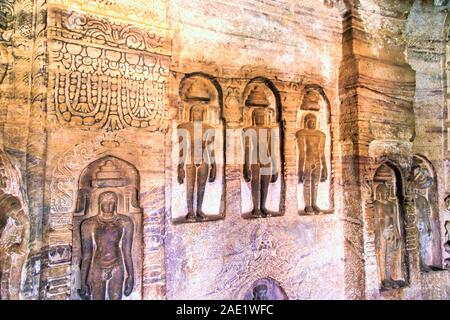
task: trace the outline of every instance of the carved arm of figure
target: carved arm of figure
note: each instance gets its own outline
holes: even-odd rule
[[[305,177],[304,168],[306,158],[305,145],[304,136],[298,136],[297,139],[299,155],[298,162],[298,181],[299,183],[303,183],[305,181]]]
[[[187,156],[187,152],[186,148],[188,147],[186,142],[183,136],[179,136],[179,161],[177,169],[177,180],[179,184],[183,184],[184,183],[185,175],[185,170],[184,168]],[[183,140],[185,142],[183,146],[182,144]]]
[[[320,138],[319,147],[320,156],[321,166],[321,176],[320,180],[321,182],[325,182],[326,181],[328,177],[328,173],[325,155],[325,135],[321,134]]]
[[[127,276],[125,280],[125,286],[124,295],[129,296],[133,290],[134,284],[134,273],[132,257],[132,245],[134,229],[134,225],[131,219],[129,218],[125,221],[124,228],[124,232],[122,250],[123,250],[125,269],[126,267]]]
[[[206,146],[207,151],[208,159],[210,167],[209,178],[209,182],[214,182],[216,178],[216,169],[215,152],[214,145],[215,141],[215,137],[214,134],[211,134],[207,141],[207,148]]]
[[[401,231],[400,220],[399,210],[396,201],[394,204],[393,202],[394,214],[394,222],[393,220],[394,225],[394,229],[396,240],[395,238],[397,247],[399,247],[401,243],[402,237]]]
[[[251,136],[245,136],[244,134],[244,162],[243,171],[244,179],[246,182],[250,182],[251,178],[250,161],[250,155],[251,157],[250,150],[250,142]]]
[[[90,270],[90,266],[92,261],[93,251],[93,240],[92,235],[91,224],[86,219],[81,226],[81,254],[82,258],[81,265],[81,287],[79,292],[80,296],[84,299],[88,299],[90,297],[91,289],[88,283],[88,278]]]
[[[268,153],[271,160],[271,170],[272,174],[270,182],[273,183],[274,183],[277,181],[278,177],[278,172],[276,155],[272,154],[272,132],[269,131],[268,139],[268,143],[267,145],[268,149]]]
[[[430,218],[431,214],[431,211],[429,206],[427,206],[423,209],[425,209],[425,212],[422,213],[425,221],[426,233],[429,236],[431,236],[432,230]]]

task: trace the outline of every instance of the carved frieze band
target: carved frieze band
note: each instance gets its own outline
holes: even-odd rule
[[[170,59],[166,54],[170,51],[170,41],[148,31],[134,26],[112,23],[106,20],[77,12],[69,12],[53,9],[50,15],[49,37],[50,41],[49,117],[54,116],[63,124],[88,130],[99,129],[114,131],[129,127],[142,128],[152,131],[165,130],[168,124],[166,107],[168,75]]]

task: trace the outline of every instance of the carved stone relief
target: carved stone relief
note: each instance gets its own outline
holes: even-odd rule
[[[437,205],[437,182],[435,179],[433,167],[427,160],[419,156],[415,156],[413,160],[412,172],[414,185],[414,198],[416,213],[416,222],[419,234],[420,267],[422,271],[428,271],[441,268],[441,261],[440,226]]]
[[[288,300],[287,296],[283,289],[275,280],[268,278],[263,278],[265,279],[260,279],[256,281],[252,286],[246,293],[243,300]]]
[[[101,129],[113,131],[129,127],[144,128],[151,131],[166,130],[168,125],[166,106],[167,101],[167,82],[170,60],[166,55],[170,47],[170,42],[154,33],[134,26],[115,23],[108,20],[77,12],[62,12],[54,8],[50,14],[51,24],[49,28],[50,47],[50,69],[49,86],[51,90],[49,97],[49,117],[55,116],[61,124],[84,129]]]
[[[15,299],[19,299],[23,267],[28,254],[29,228],[29,222],[26,208],[24,205],[21,187],[21,181],[16,170],[11,164],[4,153],[0,151],[0,300]]]
[[[450,221],[446,221],[445,224],[445,237],[446,241],[444,244],[444,248],[447,254],[447,256],[445,259],[445,268],[450,269]]]
[[[322,89],[318,88],[308,87],[306,91],[297,115],[300,129],[295,134],[297,143],[298,161],[297,165],[298,175],[298,184],[297,192],[299,215],[305,215],[327,213],[333,213],[331,201],[332,196],[331,187],[331,136],[328,103],[328,101],[323,95]]]
[[[78,284],[72,287],[72,299],[110,300],[131,299],[139,299],[141,294],[142,246],[142,211],[139,206],[139,175],[136,169],[130,164],[115,157],[107,156],[92,163],[83,171],[80,178],[77,205],[73,220],[73,246],[72,273],[73,283]]]
[[[180,105],[178,119],[174,124],[174,146],[172,155],[174,172],[172,179],[172,218],[174,222],[198,222],[223,218],[224,212],[224,147],[223,143],[224,125],[222,118],[222,106],[220,88],[208,77],[201,75],[186,76],[180,84]]]
[[[282,144],[283,136],[283,127],[280,122],[281,116],[277,103],[275,93],[263,80],[257,79],[249,83],[244,91],[243,126],[242,135],[243,157],[243,172],[241,180],[241,205],[243,218],[256,218],[272,216],[279,216],[284,214],[284,185]]]
[[[399,177],[391,166],[383,163],[377,170],[373,179],[373,184],[375,232],[375,246],[379,277],[381,284],[381,289],[393,289],[406,286],[408,281],[407,272],[407,264],[405,252],[405,236],[403,216],[402,189],[402,184]]]

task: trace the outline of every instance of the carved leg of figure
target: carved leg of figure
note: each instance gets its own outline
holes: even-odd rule
[[[100,268],[94,265],[93,265],[91,270],[90,279],[89,283],[91,291],[91,299],[94,300],[105,300],[106,298],[106,279],[104,279],[103,274],[103,269]]]
[[[251,188],[252,196],[253,208],[252,215],[255,216],[259,216],[261,215],[260,206],[260,185],[261,187],[260,180],[260,166],[257,164],[252,164],[251,167]]]
[[[108,292],[109,300],[120,300],[122,299],[122,295],[124,278],[124,271],[123,266],[119,265],[115,267],[114,268],[111,273],[111,278],[108,283]]]
[[[197,204],[196,213],[197,219],[201,220],[206,218],[206,215],[203,213],[202,208],[205,190],[206,184],[206,182],[208,178],[209,171],[209,167],[206,163],[202,163],[198,168],[197,166]]]
[[[303,186],[304,193],[303,191],[304,196],[305,212],[306,213],[313,214],[314,210],[312,206],[312,199],[311,195],[312,183],[312,176],[311,178],[312,172],[310,168],[308,163],[305,167],[306,167],[305,173],[305,178]]]
[[[384,286],[387,288],[395,288],[396,286],[394,281],[393,280],[393,272],[395,269],[395,253],[396,253],[393,245],[393,241],[387,240],[385,242],[385,271]]]
[[[194,208],[194,194],[196,178],[196,169],[195,165],[186,165],[185,171],[186,175],[185,181],[186,185],[186,196],[188,213],[186,217],[187,220],[190,220],[195,219]]]
[[[265,217],[270,214],[269,213],[265,206],[268,194],[269,186],[271,178],[271,176],[269,173],[270,166],[266,167],[263,167],[265,168],[260,170],[260,201],[261,215]]]
[[[318,168],[314,166],[311,171],[311,180],[310,184],[311,188],[311,206],[314,212],[317,214],[321,212],[321,209],[317,206],[316,202],[317,200],[317,196],[319,181],[320,177],[319,176],[319,172]]]

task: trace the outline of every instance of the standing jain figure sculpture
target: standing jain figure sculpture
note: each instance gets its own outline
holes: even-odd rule
[[[128,216],[116,213],[118,199],[116,194],[110,190],[99,194],[99,214],[83,221],[81,225],[81,241],[82,249],[81,276],[81,284],[80,297],[87,299],[91,298],[94,300],[106,300],[107,296],[110,300],[121,300],[122,296],[122,292],[127,296],[131,295],[134,285],[134,274],[132,258],[132,246],[134,227],[133,221]],[[125,288],[123,288],[125,278]]]
[[[203,115],[204,111],[203,106],[194,106],[191,110],[189,122],[180,124],[177,128],[179,133],[180,149],[177,180],[181,184],[186,183],[186,197],[188,212],[186,220],[202,220],[207,218],[202,209],[205,190],[207,180],[214,183],[216,176],[216,165],[214,151],[214,128],[204,123],[203,122]],[[196,210],[194,210],[194,203],[195,187],[197,188],[196,197]]]
[[[259,216],[266,217],[275,214],[266,209],[266,202],[270,183],[275,183],[278,178],[278,172],[276,156],[272,151],[272,129],[266,125],[266,108],[255,108],[252,114],[252,126],[244,129],[244,146],[245,150],[244,159],[243,175],[246,182],[251,182],[251,188],[253,207],[252,216],[259,217]]]
[[[305,206],[304,213],[320,213],[321,209],[317,205],[317,194],[319,182],[323,182],[327,180],[328,174],[325,153],[325,141],[326,137],[324,133],[317,129],[317,119],[315,115],[311,114],[306,114],[304,121],[304,129],[298,130],[296,133],[297,144],[299,153],[298,164],[298,182],[304,184],[303,189],[303,193]]]
[[[380,183],[376,188],[376,198],[374,202],[374,206],[376,221],[376,242],[378,266],[382,287],[385,289],[398,288],[404,285],[406,281],[403,276],[402,257],[403,259],[403,238],[400,224],[400,220],[397,202],[390,199],[388,186],[384,183]]]
[[[425,194],[429,188],[433,185],[433,178],[431,177],[428,169],[420,166],[413,167],[415,200],[416,213],[417,219],[417,227],[419,231],[420,266],[422,271],[428,271],[432,270],[433,262],[433,236],[431,220],[431,206],[429,201]]]

